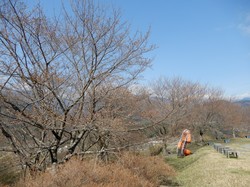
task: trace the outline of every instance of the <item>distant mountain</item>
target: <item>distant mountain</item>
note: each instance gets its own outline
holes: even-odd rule
[[[250,107],[250,97],[245,97],[245,98],[235,101],[235,103],[236,103],[244,107]]]
[[[246,97],[240,100],[246,101],[250,101],[250,97]]]

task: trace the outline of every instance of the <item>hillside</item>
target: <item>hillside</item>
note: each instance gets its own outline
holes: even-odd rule
[[[246,107],[250,107],[250,98],[248,97],[242,99],[234,102],[238,104],[241,106]]]
[[[207,146],[200,149],[192,155],[183,159],[178,159],[174,157],[168,157],[166,161],[177,169],[178,173],[177,181],[180,185],[188,187],[212,186],[229,187],[238,186],[245,187],[249,186],[250,180],[250,165],[248,164],[250,161],[250,139],[237,139],[226,145],[238,150],[240,154],[239,159],[231,158],[226,158],[226,156],[219,153],[214,150],[212,146]]]

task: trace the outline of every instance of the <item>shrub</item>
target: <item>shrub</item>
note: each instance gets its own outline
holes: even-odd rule
[[[163,146],[161,145],[153,145],[149,147],[149,151],[151,156],[155,156],[160,154],[163,150]]]
[[[164,162],[162,158],[158,157],[153,157],[137,155],[130,153],[126,152],[118,156],[120,157],[111,163],[105,164],[106,163],[101,163],[94,159],[81,161],[76,158],[72,159],[66,163],[57,168],[57,172],[54,175],[48,171],[44,173],[38,174],[35,178],[27,177],[25,181],[21,181],[15,186],[19,187],[22,186],[29,187],[36,187],[40,186],[47,187],[51,186],[56,187],[67,186],[71,187],[78,186],[92,186],[90,187],[101,186],[113,187],[122,186],[127,187],[134,186],[141,186],[145,187],[150,186],[158,186],[163,183],[168,183],[175,175],[174,170]]]

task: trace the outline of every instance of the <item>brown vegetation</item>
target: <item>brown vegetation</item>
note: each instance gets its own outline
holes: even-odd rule
[[[123,153],[114,161],[112,163],[106,164],[95,159],[81,161],[76,158],[72,159],[68,162],[58,167],[56,174],[52,174],[51,172],[47,171],[35,177],[28,177],[25,181],[21,181],[15,186],[18,187],[24,186],[29,187],[46,187],[51,186],[56,187],[67,186],[71,187],[78,186],[106,186],[110,187],[125,186],[129,187],[132,186],[158,186],[161,184],[171,184],[172,180],[175,176],[174,170],[164,162],[162,158],[158,157],[153,157],[137,155],[126,152]]]
[[[250,121],[249,108],[244,108],[224,99],[223,94],[219,89],[212,89],[207,86],[177,78],[170,79],[164,78],[156,80],[150,88],[138,90],[135,94],[129,87],[134,84],[143,71],[151,65],[152,60],[147,53],[156,48],[149,43],[149,31],[144,34],[139,32],[131,33],[129,24],[123,22],[119,11],[113,9],[109,12],[100,4],[95,4],[94,0],[73,0],[71,6],[63,10],[63,15],[58,18],[48,18],[40,6],[28,7],[20,0],[1,0],[0,6],[0,127],[2,139],[0,150],[14,153],[19,157],[20,165],[25,171],[28,167],[31,171],[45,171],[48,166],[65,162],[76,156],[83,157],[89,155],[108,162],[111,157],[132,146],[148,142],[150,138],[161,138],[165,146],[150,151],[155,155],[167,147],[168,138],[177,136],[187,127],[194,136],[193,140],[204,140],[203,134],[211,134],[218,138],[218,133],[229,128],[233,135],[237,129],[246,128]],[[135,181],[144,186],[158,183],[158,175],[166,169],[164,164],[149,165],[158,158],[144,158],[126,154],[121,156],[120,160],[109,165],[97,164],[95,159],[88,162],[71,161],[58,169],[58,179],[48,173],[43,174],[35,179],[29,179],[30,184],[42,184],[42,178],[47,185],[49,177],[54,185],[65,184],[69,181],[81,185],[86,176],[91,173],[86,179],[87,184],[97,185],[106,180],[112,184],[121,180],[126,187],[126,182]],[[115,172],[121,178],[115,178],[111,171]],[[133,168],[138,164],[139,171]],[[96,180],[96,175],[101,177]],[[74,182],[69,180],[75,178]]]

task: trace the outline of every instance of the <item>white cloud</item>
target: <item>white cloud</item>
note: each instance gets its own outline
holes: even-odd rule
[[[248,35],[250,35],[250,13],[247,14],[246,13],[241,23],[239,24],[238,24],[237,28],[239,29],[244,33]]]
[[[248,92],[246,93],[240,94],[233,96],[233,99],[236,100],[240,100],[244,98],[250,98],[250,92]]]
[[[144,86],[139,84],[134,84],[130,86],[129,85],[129,89],[133,94],[137,95],[135,94],[141,94],[139,93],[145,92],[149,93],[151,96],[153,94],[153,90],[149,87]]]
[[[249,25],[245,24],[239,24],[238,27],[240,30],[249,35],[250,35],[250,23]]]

